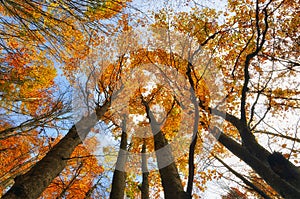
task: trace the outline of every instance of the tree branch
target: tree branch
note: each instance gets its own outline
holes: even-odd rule
[[[271,199],[268,195],[256,186],[251,182],[248,180],[242,175],[236,171],[228,165],[217,156],[216,155],[212,155],[223,165],[232,173],[237,177],[243,181],[244,183],[250,187],[260,195],[264,198],[267,199]]]

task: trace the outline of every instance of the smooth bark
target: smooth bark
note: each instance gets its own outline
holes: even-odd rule
[[[161,129],[160,125],[159,125],[150,109],[148,103],[143,100],[142,101],[146,109],[147,116],[150,122],[151,130],[154,136],[154,146],[156,154],[157,162],[162,182],[162,185],[164,190],[164,194],[166,199],[183,199],[187,198],[186,193],[183,188],[179,174],[173,156],[171,147],[168,143]]]
[[[7,193],[3,195],[2,199],[34,199],[39,197],[42,193],[49,185],[53,180],[63,170],[67,164],[67,161],[70,157],[76,146],[83,142],[82,141],[78,134],[78,127],[80,127],[80,132],[86,135],[82,136],[85,137],[91,129],[105,113],[110,105],[107,101],[103,106],[96,109],[96,112],[89,116],[82,118],[77,124],[72,126],[66,135],[38,162],[26,173],[22,175],[18,176],[14,179],[15,183]]]
[[[126,124],[126,120],[123,120],[122,129],[121,139],[120,148],[117,159],[116,167],[113,176],[111,193],[110,191],[110,198],[113,199],[122,199],[124,198],[124,194],[126,183],[126,177],[125,166],[127,159],[127,141]]]
[[[219,141],[222,144],[236,156],[241,159],[247,164],[258,174],[276,191],[285,198],[300,198],[300,170],[294,165],[286,159],[278,152],[271,153],[257,142],[254,135],[251,132],[246,123],[234,116],[226,113],[223,113],[215,109],[211,109],[213,113],[222,117],[227,121],[234,125],[239,132],[242,138],[242,144],[237,143],[232,139],[223,133],[220,134]]]
[[[291,199],[300,198],[300,191],[299,187],[296,187],[291,184],[291,181],[286,180],[282,178],[276,173],[273,171],[269,164],[257,157],[255,154],[259,154],[257,150],[254,154],[238,143],[223,133],[222,132],[220,133],[219,142],[222,144],[228,149],[235,155],[241,159],[247,164],[258,174],[273,188],[282,196],[287,199]]]
[[[144,139],[144,142],[142,146],[142,184],[140,190],[141,188],[141,198],[144,199],[149,199],[149,178],[148,180],[149,173],[147,165],[146,148],[146,144]]]

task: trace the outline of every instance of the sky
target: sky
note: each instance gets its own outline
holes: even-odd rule
[[[178,11],[190,11],[191,5],[200,4],[203,6],[207,6],[212,7],[218,10],[222,10],[226,4],[224,0],[216,3],[208,0],[206,1],[191,1],[189,5],[182,5],[183,1],[179,0],[171,1],[148,1],[136,0],[132,2],[133,7],[128,9],[131,10],[132,8],[136,12],[140,12],[144,15],[150,15],[152,11],[156,11],[163,8],[166,9],[172,9]],[[94,152],[95,155],[104,155],[103,149],[108,147],[112,147],[117,149],[119,142],[112,138],[112,133],[104,129],[100,130],[100,134],[91,134],[88,136],[96,136],[101,146],[97,147],[97,148]],[[203,193],[198,193],[203,196],[203,198],[217,199],[221,198],[220,194],[225,191],[219,181],[213,181],[207,183],[207,190]],[[57,62],[55,65],[59,74],[55,80],[55,82],[62,88],[68,88],[70,85],[66,78],[64,76]],[[100,164],[101,163],[105,162],[105,157],[99,156],[98,160]],[[72,99],[78,99],[77,93],[76,91],[71,94],[76,96],[72,96]],[[237,161],[237,158],[231,159],[226,159],[227,162],[233,162]],[[81,117],[77,114],[72,123],[74,123]],[[77,104],[73,102],[74,108],[76,109],[78,108]],[[109,168],[115,164],[107,164],[106,166]],[[233,184],[226,184],[226,182],[222,182],[227,186],[231,186]],[[112,156],[110,160],[117,158]],[[81,74],[84,76],[86,74]],[[138,11],[134,9],[140,10]],[[75,111],[78,112],[78,110]]]

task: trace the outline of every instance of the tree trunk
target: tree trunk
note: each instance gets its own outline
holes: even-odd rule
[[[112,188],[110,194],[110,198],[113,199],[124,199],[124,194],[126,183],[126,177],[125,166],[127,159],[127,141],[126,124],[126,120],[123,120],[122,129],[121,141],[120,145],[120,149],[118,154],[116,166],[113,176],[112,184]]]
[[[143,103],[146,109],[147,116],[149,120],[152,132],[154,136],[154,145],[160,176],[161,176],[162,184],[164,190],[164,194],[166,199],[182,199],[187,198],[186,194],[183,188],[179,174],[176,166],[174,160],[171,147],[168,143],[164,135],[161,130],[161,128],[150,109],[149,105],[143,99]]]
[[[246,123],[241,122],[241,120],[232,115],[222,113],[216,109],[212,109],[213,113],[224,118],[229,122],[233,124],[237,129],[242,138],[242,146],[223,133],[220,134],[219,141],[229,150],[235,155],[242,160],[247,164],[258,174],[276,191],[285,198],[300,198],[300,172],[298,168],[290,162],[283,157],[280,153],[274,152],[273,154],[261,146],[256,140],[254,136],[250,131]],[[215,131],[216,130],[220,131],[216,127]]]
[[[293,186],[290,181],[285,180],[278,175],[278,174],[273,171],[269,164],[267,164],[263,161],[251,153],[244,147],[233,140],[229,137],[222,133],[221,133],[219,138],[219,142],[221,143],[235,155],[241,159],[247,164],[256,172],[275,190],[282,196],[287,199],[291,199],[300,198],[300,188],[298,187]]]
[[[161,131],[160,131],[154,136],[154,140],[156,155],[157,161],[162,182],[162,185],[164,190],[165,198],[168,199],[186,198],[177,168],[175,164],[173,155],[172,154],[172,150],[165,137]],[[161,150],[164,146],[164,151],[159,151]],[[169,162],[173,162],[172,163],[166,166]]]
[[[82,118],[77,124],[72,126],[68,132],[49,152],[26,173],[22,175],[18,176],[14,179],[15,183],[7,193],[3,195],[2,199],[34,199],[39,197],[42,193],[59,173],[64,169],[67,164],[67,161],[70,157],[76,146],[80,144],[82,141],[79,136],[76,127],[81,127],[80,132],[85,134],[85,137],[90,130],[104,114],[107,110],[111,103],[107,102],[103,106],[97,108],[95,113],[87,117]]]
[[[141,198],[144,199],[149,199],[149,182],[148,177],[149,173],[147,165],[146,148],[146,144],[144,139],[144,142],[142,146],[142,179],[141,194]]]

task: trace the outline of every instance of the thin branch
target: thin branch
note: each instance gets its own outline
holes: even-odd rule
[[[212,155],[223,165],[232,173],[237,177],[243,181],[244,183],[250,187],[260,195],[264,198],[267,199],[271,199],[266,193],[256,186],[251,182],[248,180],[242,175],[236,171],[228,165],[222,160],[217,156],[216,155]]]

